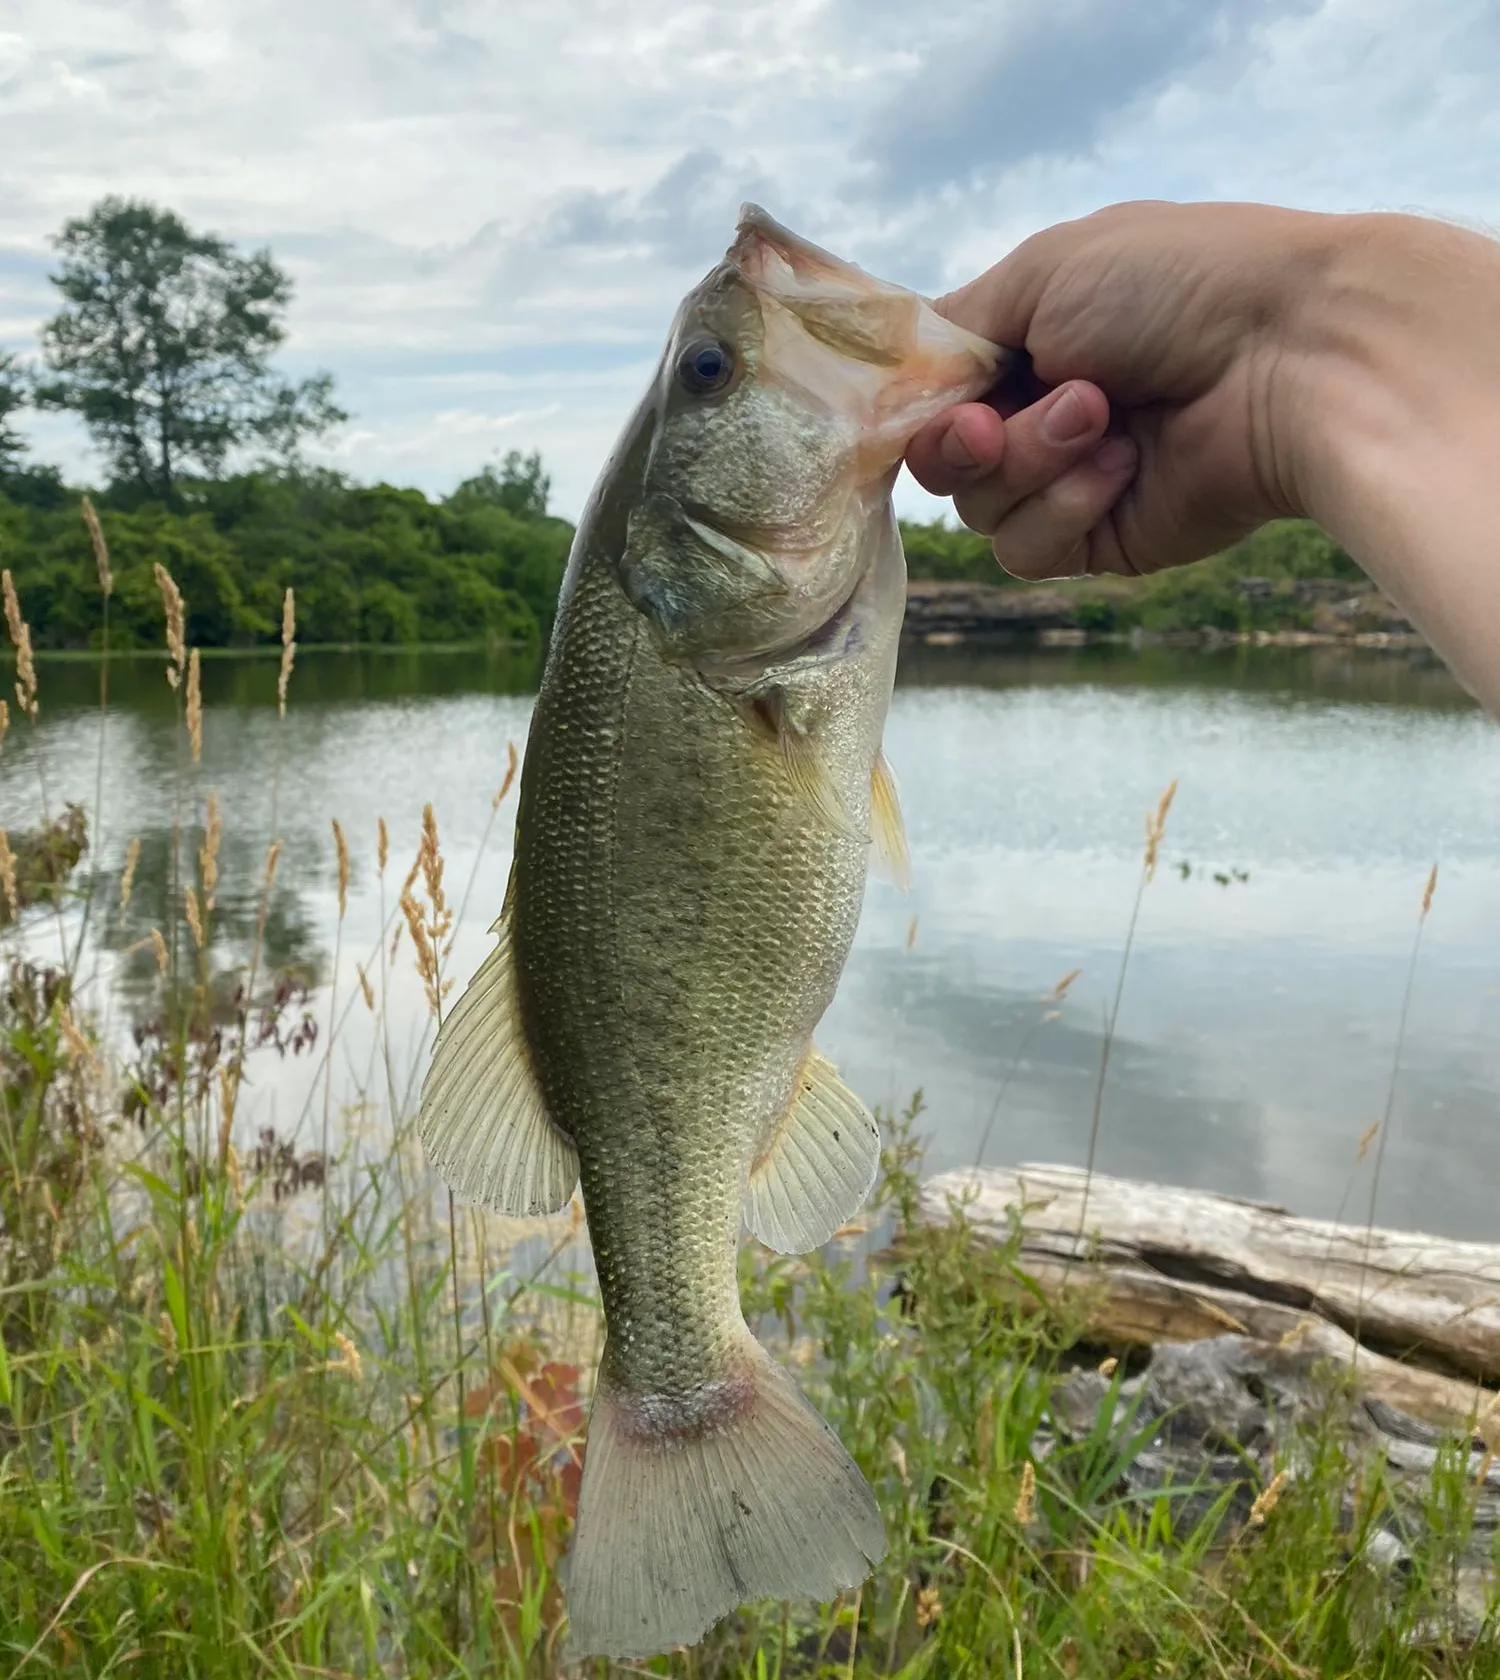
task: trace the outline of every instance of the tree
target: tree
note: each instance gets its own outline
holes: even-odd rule
[[[86,216],[68,221],[55,240],[63,261],[53,279],[67,303],[42,331],[43,355],[54,377],[37,385],[40,405],[79,413],[108,461],[116,482],[170,501],[180,478],[194,470],[215,477],[232,450],[259,443],[284,458],[294,458],[299,443],[348,417],[333,404],[328,374],[290,385],[275,377],[268,360],[285,338],[282,320],[291,297],[291,282],[265,249],[244,257],[217,235],[193,233],[176,214],[148,203],[109,197]]]
[[[22,456],[26,449],[26,442],[10,423],[10,416],[26,405],[27,395],[24,378],[14,356],[0,350],[0,475],[7,475],[20,469]]]
[[[498,506],[522,518],[542,518],[546,516],[552,478],[544,470],[539,452],[535,450],[524,456],[518,451],[512,450],[505,455],[498,471],[492,463],[487,463],[478,474],[461,482],[448,499],[449,505],[460,511],[476,505]]]

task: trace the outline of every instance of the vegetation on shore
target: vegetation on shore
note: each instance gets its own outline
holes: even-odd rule
[[[213,936],[234,852],[195,778],[204,728],[190,598],[162,572],[170,692],[180,716],[170,915],[138,941],[151,983],[127,1033],[107,1029],[113,999],[90,994],[80,958],[79,917],[113,922],[129,909],[134,856],[105,898],[79,871],[89,835],[79,816],[39,810],[35,828],[0,849],[0,1385],[0,1649],[14,1675],[425,1676],[655,1673],[695,1680],[985,1676],[1452,1677],[1500,1674],[1494,1605],[1475,1631],[1447,1614],[1454,1562],[1474,1523],[1464,1450],[1440,1453],[1403,1569],[1393,1576],[1366,1542],[1396,1501],[1381,1471],[1350,1448],[1339,1391],[1272,1481],[1125,1490],[1121,1473],[1141,1443],[1129,1407],[1080,1433],[1055,1427],[1054,1398],[1072,1368],[1099,1361],[1066,1311],[1046,1307],[1009,1248],[976,1249],[962,1223],[925,1230],[914,1217],[920,1160],[908,1115],[887,1118],[882,1179],[867,1220],[820,1253],[790,1260],[746,1245],[741,1286],[752,1326],[800,1378],[873,1481],[890,1530],[890,1554],[869,1582],[834,1605],[750,1606],[693,1650],[642,1663],[565,1667],[558,1572],[577,1496],[588,1376],[600,1332],[596,1299],[578,1264],[577,1214],[527,1233],[453,1205],[422,1164],[388,1007],[393,964],[416,964],[434,1017],[444,1008],[457,903],[430,813],[411,869],[378,837],[385,923],[368,952],[344,944],[348,840],[335,822],[327,846],[338,888],[333,985],[314,998],[272,967],[266,933],[281,842],[247,865],[260,911],[247,954],[227,967]],[[261,1058],[316,1057],[319,1098],[294,1136],[268,1134],[255,1099]],[[11,729],[33,727],[37,686],[20,599],[6,592],[19,686]],[[359,1074],[341,1038],[352,1010],[373,1018],[377,1051]],[[293,601],[283,608],[282,700],[295,705]],[[1168,800],[1162,800],[1142,877],[1149,880]],[[274,808],[283,770],[277,747],[266,769]],[[114,582],[101,550],[95,588]]]
[[[280,604],[286,588],[296,590],[301,638],[308,643],[405,644],[488,641],[537,646],[548,632],[572,535],[572,525],[547,513],[548,480],[538,456],[513,454],[466,480],[439,502],[414,489],[357,485],[336,474],[308,470],[255,472],[182,486],[173,506],[116,488],[95,500],[116,573],[107,637],[113,650],[159,643],[160,605],[152,568],[163,563],[179,580],[190,609],[189,636],[201,648],[275,646],[280,632]],[[106,636],[93,552],[75,492],[36,474],[0,482],[0,563],[11,570],[27,607],[38,649],[100,648]]]
[[[275,647],[282,592],[295,588],[303,639],[310,644],[404,645],[484,641],[536,647],[546,641],[573,533],[571,523],[548,512],[549,480],[539,456],[513,452],[435,500],[416,489],[356,484],[336,474],[306,470],[250,473],[183,486],[175,507],[115,489],[95,498],[119,580],[107,635],[114,650],[154,645],[160,620],[152,568],[160,560],[180,578],[193,615],[189,633],[201,648]],[[1307,629],[1312,617],[1295,586],[1305,580],[1346,579],[1351,597],[1369,587],[1355,565],[1328,537],[1306,522],[1288,521],[1264,528],[1229,552],[1194,566],[1139,579],[1107,578],[1040,587],[1072,597],[1078,627],[1089,631]],[[38,649],[97,649],[105,635],[89,538],[79,517],[79,495],[49,476],[0,477],[0,563],[11,569],[29,610]],[[1001,572],[984,538],[937,520],[903,526],[910,576],[1027,589]]]

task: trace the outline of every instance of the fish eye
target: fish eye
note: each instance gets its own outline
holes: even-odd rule
[[[734,355],[728,346],[716,340],[703,340],[688,346],[679,358],[678,375],[681,384],[694,395],[709,395],[723,390],[733,377],[735,369]]]

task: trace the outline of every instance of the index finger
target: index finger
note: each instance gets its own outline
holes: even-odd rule
[[[982,402],[954,406],[932,420],[911,440],[905,460],[918,484],[934,495],[950,496],[998,469],[1005,450],[1005,428],[999,412]]]

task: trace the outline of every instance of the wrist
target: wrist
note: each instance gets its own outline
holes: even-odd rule
[[[1367,502],[1376,472],[1393,493],[1409,494],[1414,453],[1452,447],[1472,406],[1492,406],[1500,395],[1500,245],[1448,225],[1409,215],[1319,216],[1323,261],[1291,318],[1274,430],[1280,440],[1282,492],[1295,509],[1340,535]],[[1398,475],[1379,471],[1399,459],[1408,464]]]
[[[1446,224],[1405,215],[1342,217],[1323,276],[1302,311],[1297,375],[1286,382],[1288,455],[1296,507],[1335,537],[1423,631],[1466,683],[1493,706],[1500,697],[1495,649],[1500,646],[1500,567],[1493,553],[1494,473],[1500,466],[1500,244]]]

